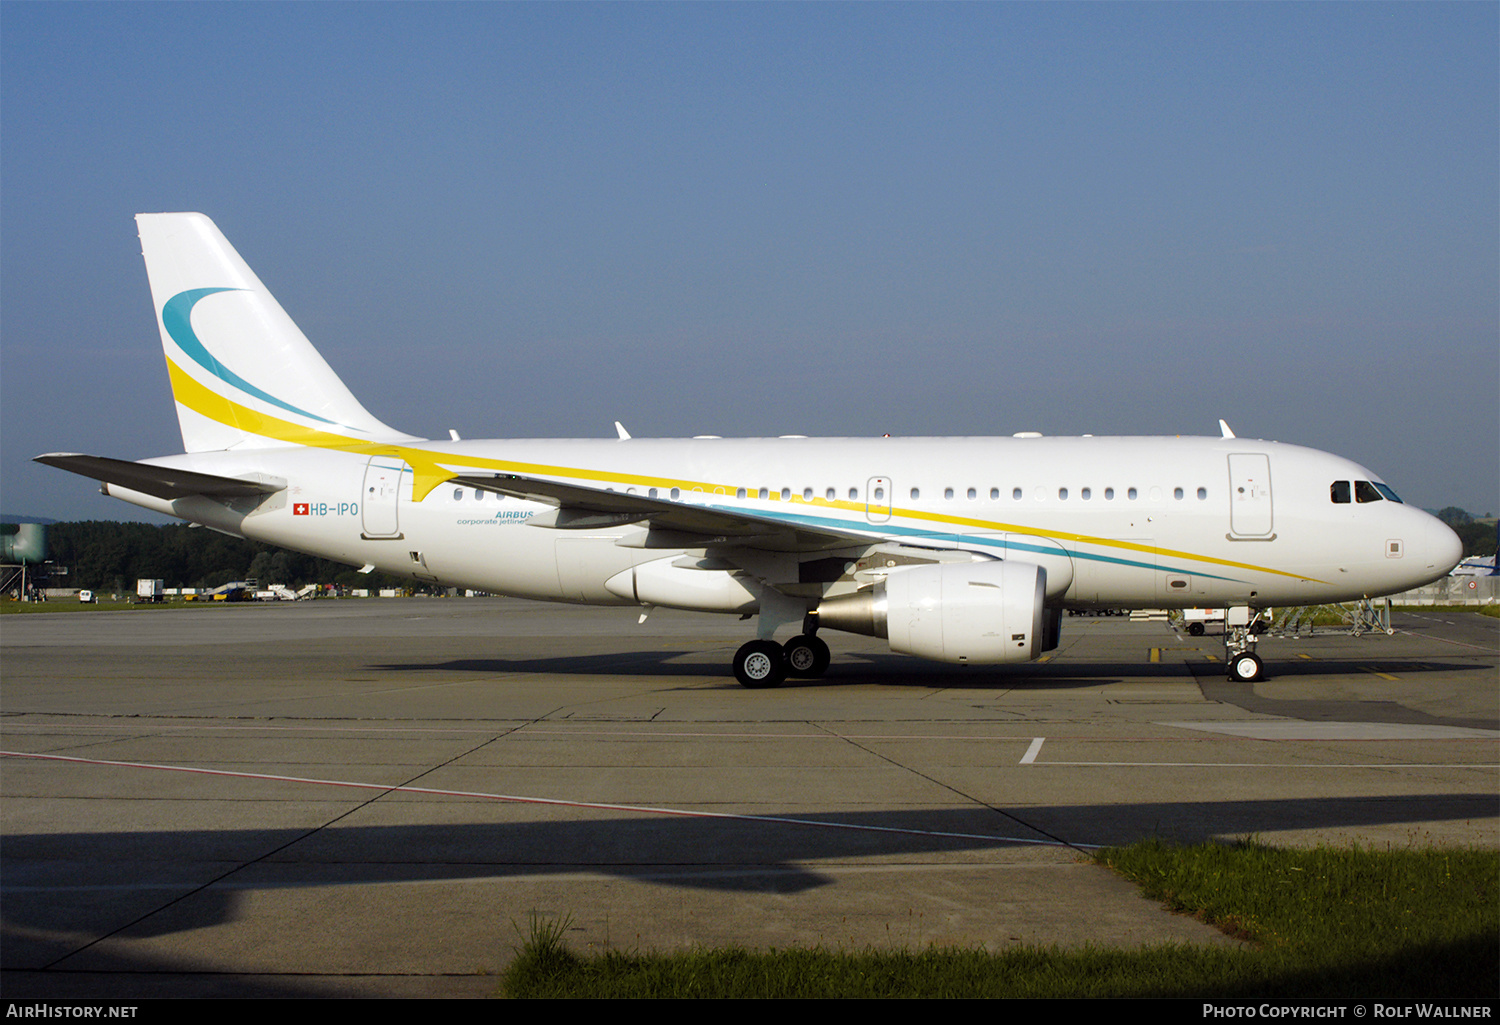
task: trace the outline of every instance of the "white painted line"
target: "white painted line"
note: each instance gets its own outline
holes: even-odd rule
[[[196,767],[82,758],[48,754],[0,751],[0,756],[100,766],[157,770],[246,779],[314,785],[490,800],[501,802],[531,804],[681,817],[770,823],[820,828],[1022,844],[1081,848],[1093,848],[1101,845],[1067,843],[1063,841],[843,823],[768,816],[591,802],[418,787],[219,770]]]
[[[1478,769],[1490,772],[1500,769],[1500,763],[1414,763],[1392,762],[1360,763],[1308,763],[1266,762],[1244,763],[1199,762],[1093,761],[1050,761],[1042,764],[1048,767],[1113,767],[1190,768],[1257,768],[1280,769]]]
[[[1032,741],[1024,755],[1020,761],[1020,764],[1032,764],[1039,753],[1046,738],[1040,737],[1035,737]]]
[[[1438,641],[1449,644],[1469,648],[1490,654],[1494,654],[1494,648],[1431,635],[1419,634],[1398,627],[1392,632],[1415,638]],[[1425,619],[1429,617],[1417,617]]]
[[[1417,724],[1282,720],[1230,721],[1164,722],[1159,725],[1183,729],[1271,741],[1320,741],[1335,740],[1352,741],[1395,740],[1500,740],[1500,731],[1431,724]]]

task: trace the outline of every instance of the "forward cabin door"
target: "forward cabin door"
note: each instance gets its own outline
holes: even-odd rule
[[[1268,539],[1272,537],[1273,519],[1271,480],[1268,455],[1261,453],[1235,453],[1228,455],[1230,486],[1230,532],[1233,537],[1248,539]]]

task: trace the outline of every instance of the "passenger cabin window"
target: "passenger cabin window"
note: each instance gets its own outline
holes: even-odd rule
[[[1336,481],[1331,484],[1330,493],[1331,501],[1336,504],[1348,504],[1351,500],[1350,481]]]

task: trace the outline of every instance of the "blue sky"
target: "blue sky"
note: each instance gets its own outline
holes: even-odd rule
[[[367,407],[395,427],[433,437],[609,436],[618,417],[638,436],[821,434],[1215,434],[1222,416],[1240,433],[1331,450],[1364,462],[1415,504],[1500,512],[1500,81],[1497,4],[180,4],[0,3],[0,509],[59,518],[133,518],[135,508],[100,497],[91,482],[28,462],[58,449],[137,459],[181,450],[132,218],[137,211],[200,210],[213,218]]]

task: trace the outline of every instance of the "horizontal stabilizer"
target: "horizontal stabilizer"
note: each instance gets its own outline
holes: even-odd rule
[[[34,461],[168,501],[179,498],[198,495],[214,498],[230,498],[269,494],[286,489],[288,483],[283,479],[260,475],[250,478],[226,477],[142,463],[74,453],[52,453],[35,457]]]

